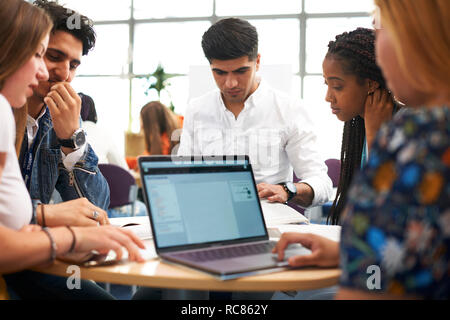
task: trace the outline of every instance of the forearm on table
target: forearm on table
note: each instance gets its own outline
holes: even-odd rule
[[[0,227],[0,252],[2,252],[0,259],[0,273],[7,273],[16,272],[31,267],[45,263],[50,262],[51,254],[51,245],[49,237],[43,231],[29,232],[21,232],[9,229],[4,227]],[[66,228],[62,227],[49,229],[57,247],[57,255],[64,254],[69,250],[73,240],[70,231]]]
[[[295,185],[297,189],[297,195],[291,200],[295,203],[303,207],[307,207],[311,205],[313,201],[314,197],[314,191],[311,186],[305,183],[295,183]]]
[[[36,216],[35,223],[43,227],[56,226],[52,223],[55,219],[55,213],[53,207],[53,205],[45,204],[39,204],[36,208]]]

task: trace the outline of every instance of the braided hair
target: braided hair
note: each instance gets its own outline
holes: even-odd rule
[[[335,41],[330,41],[328,45],[328,50],[326,58],[331,57],[342,62],[342,68],[345,73],[355,75],[360,83],[367,79],[373,80],[379,83],[381,89],[386,87],[385,81],[382,75],[381,69],[377,65],[375,59],[375,34],[373,30],[364,28],[359,28],[350,32],[345,32],[335,37]],[[344,124],[341,152],[341,168],[336,197],[330,210],[327,222],[333,224],[339,224],[340,217],[347,201],[347,194],[354,175],[361,169],[361,161],[365,138],[365,126],[364,119],[358,115]]]

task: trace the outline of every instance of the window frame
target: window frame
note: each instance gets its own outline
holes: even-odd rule
[[[123,20],[110,20],[94,21],[94,27],[100,25],[129,24],[128,71],[126,74],[102,74],[76,75],[79,77],[114,77],[127,78],[129,82],[129,109],[128,130],[131,131],[133,118],[132,109],[132,83],[133,79],[147,77],[151,74],[136,74],[133,70],[133,57],[135,28],[136,24],[145,24],[166,22],[170,23],[196,21],[208,21],[212,24],[223,18],[236,17],[248,20],[287,19],[298,19],[299,21],[299,48],[299,71],[294,73],[293,76],[300,76],[300,98],[304,98],[304,79],[308,76],[321,76],[321,73],[306,72],[306,24],[309,19],[324,18],[355,18],[370,17],[370,12],[347,12],[325,13],[311,13],[305,12],[305,5],[306,1],[315,1],[313,0],[296,0],[301,2],[301,12],[289,14],[244,15],[222,16],[216,15],[216,0],[210,0],[213,2],[212,15],[208,16],[192,17],[151,18],[139,19],[134,19],[134,0],[130,0],[130,18]],[[64,1],[58,0],[62,4]],[[186,76],[186,74],[180,74]]]

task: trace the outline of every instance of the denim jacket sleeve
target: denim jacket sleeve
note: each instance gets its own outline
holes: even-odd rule
[[[33,208],[32,218],[30,222],[30,224],[37,224],[37,215],[36,217],[37,211],[37,206],[42,203],[39,199],[32,199],[32,210]]]
[[[82,197],[86,197],[91,202],[95,205],[105,210],[108,208],[110,201],[109,195],[110,195],[109,187],[106,180],[98,168],[98,158],[89,144],[88,144],[85,152],[78,162],[74,166],[73,170],[69,172],[61,162],[59,165],[59,176],[56,184],[56,188],[60,194],[63,201],[71,200]]]

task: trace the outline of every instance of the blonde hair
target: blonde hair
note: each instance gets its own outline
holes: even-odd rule
[[[163,150],[162,149],[161,135],[166,133],[170,142],[170,151],[175,147],[176,143],[170,139],[173,131],[179,128],[175,114],[163,104],[158,101],[151,101],[142,108],[140,114],[142,121],[144,132],[146,151],[151,154],[154,155],[162,154]]]
[[[0,0],[0,90],[3,88],[5,81],[19,69],[33,55],[44,37],[49,33],[53,25],[47,14],[42,10],[22,0]],[[16,121],[16,149],[18,155],[19,153],[23,138],[26,123],[27,107],[15,109],[14,113]]]
[[[375,0],[375,4],[380,8],[382,26],[388,28],[393,38],[394,47],[401,69],[412,87],[422,92],[432,94],[442,90],[449,92],[450,84],[450,1],[446,0]],[[414,68],[409,67],[405,61],[407,56]]]

